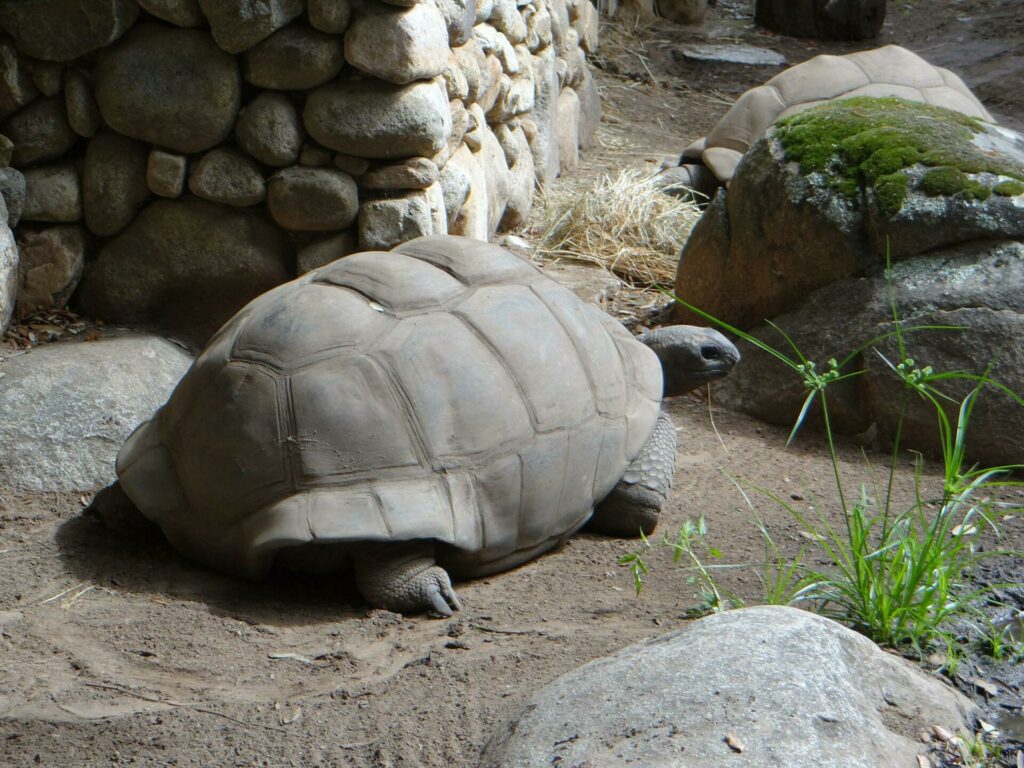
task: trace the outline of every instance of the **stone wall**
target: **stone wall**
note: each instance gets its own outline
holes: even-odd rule
[[[357,250],[382,249],[421,235],[444,232],[483,238],[522,222],[531,208],[535,187],[576,166],[579,146],[591,143],[601,108],[585,56],[597,43],[597,12],[589,0],[364,0],[0,0],[0,191],[17,248],[0,228],[0,331],[15,316],[73,301],[82,311],[111,321],[157,325],[201,342],[245,301],[297,274]]]

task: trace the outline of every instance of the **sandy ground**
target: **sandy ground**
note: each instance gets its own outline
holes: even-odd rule
[[[514,571],[457,586],[466,608],[452,620],[434,620],[366,609],[345,582],[295,577],[257,585],[222,577],[183,560],[160,538],[120,535],[81,515],[87,496],[52,494],[24,497],[3,493],[0,507],[0,766],[421,766],[428,768],[475,766],[482,746],[499,723],[513,716],[534,691],[564,672],[638,640],[678,627],[695,591],[664,551],[651,556],[655,568],[641,597],[635,597],[631,576],[615,562],[637,542],[581,533],[558,550]],[[670,157],[713,125],[736,95],[775,71],[748,67],[693,64],[679,54],[680,44],[695,38],[762,45],[780,51],[793,63],[823,51],[845,52],[853,47],[789,40],[754,31],[744,2],[722,0],[702,29],[690,30],[664,25],[630,34],[609,32],[599,80],[607,110],[598,147],[586,156],[573,185],[633,163]],[[671,531],[686,519],[706,515],[710,537],[732,563],[760,563],[764,548],[735,480],[768,488],[806,512],[835,510],[831,471],[818,442],[809,435],[787,451],[784,432],[709,405],[703,394],[678,399],[669,406],[681,431],[675,488],[662,530]],[[962,72],[1004,123],[1024,128],[1024,19],[1015,0],[893,2],[882,42],[900,42]],[[793,554],[808,543],[789,516],[768,500],[754,500],[757,512],[780,547]],[[878,483],[884,459],[852,442],[842,445],[843,463],[853,482]],[[556,272],[588,297],[609,282],[604,273],[559,265]],[[722,584],[755,603],[761,592],[755,569],[724,572]],[[1007,524],[1009,541],[1022,541],[1021,525]]]

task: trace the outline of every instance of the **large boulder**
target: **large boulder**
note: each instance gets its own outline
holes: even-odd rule
[[[162,404],[191,363],[191,357],[179,347],[159,337],[134,334],[101,338],[92,342],[72,341],[48,344],[32,349],[30,353],[0,359],[4,395],[0,402],[0,488],[19,491],[91,491],[115,480],[114,459],[126,437]]]
[[[913,368],[985,374],[1024,396],[1024,242],[1003,241],[987,243],[968,243],[902,261],[892,267],[891,280],[896,311],[903,328],[946,326],[950,330],[904,330],[905,354],[915,361]],[[822,372],[831,357],[842,361],[860,345],[895,331],[888,281],[880,269],[869,276],[844,279],[811,293],[800,306],[772,320]],[[915,395],[908,397],[903,384],[886,362],[900,363],[897,341],[891,336],[851,360],[843,372],[867,371],[860,376],[837,383],[828,390],[831,426],[836,431],[858,433],[876,424],[883,439],[891,441],[900,427],[900,409],[906,396],[907,411],[902,424],[903,446],[929,452],[938,451],[938,422],[933,406]],[[739,342],[744,361],[729,379],[715,386],[715,399],[773,423],[793,425],[807,392],[795,372],[747,342]],[[977,398],[967,434],[968,457],[992,466],[1024,462],[1024,408],[1002,392],[988,386]],[[780,350],[789,346],[772,326],[759,325],[750,332]],[[971,389],[971,382],[941,382],[937,386],[958,401]],[[955,424],[957,403],[947,409]]]
[[[809,291],[885,263],[887,254],[894,260],[976,239],[1024,239],[1024,136],[948,109],[895,99],[858,98],[827,103],[780,121],[745,154],[727,191],[721,190],[696,226],[681,255],[675,283],[676,296],[732,325],[746,328],[795,306]],[[693,317],[680,306],[676,316],[683,321]]]
[[[929,750],[916,735],[936,724],[953,732],[971,728],[975,708],[966,698],[904,660],[884,652],[866,638],[828,619],[790,607],[764,606],[711,615],[672,633],[630,646],[615,655],[594,661],[551,683],[534,696],[518,716],[496,732],[484,750],[480,768],[532,768],[551,765],[580,766],[638,765],[715,767],[784,765],[788,768],[818,768],[824,764],[845,768],[903,768],[917,764],[915,757]]]
[[[82,313],[114,322],[154,324],[202,345],[217,328],[248,301],[293,276],[292,246],[278,229],[259,216],[239,209],[192,198],[176,200],[158,199],[143,210],[128,227],[106,245],[96,260],[88,266],[77,297]]]
[[[278,31],[243,54],[243,75],[248,82],[260,87],[284,90],[306,90],[317,86],[333,78],[345,64],[342,43],[338,36],[325,33],[306,24],[293,23]]]
[[[217,48],[207,31],[173,28],[151,23],[139,25],[115,45],[104,50],[94,71],[96,87],[95,94],[103,120],[118,133],[180,152],[190,153],[203,151],[223,141],[230,134],[240,104],[241,79],[235,59]]]
[[[433,78],[443,72],[449,55],[448,31],[444,18],[439,10],[428,2],[419,2],[408,8],[399,8],[381,3],[369,2],[360,9],[345,35],[345,57],[349,64],[366,73],[397,84],[405,84],[416,80]]]
[[[89,141],[83,165],[82,192],[86,224],[93,233],[105,236],[113,235],[122,230],[134,217],[137,210],[148,198],[150,193],[147,183],[148,150],[144,145],[113,132],[102,132]]]
[[[119,37],[131,26],[139,12],[139,7],[135,0],[0,0],[0,26],[13,36],[20,52],[36,58],[51,61],[70,61],[108,45]]]

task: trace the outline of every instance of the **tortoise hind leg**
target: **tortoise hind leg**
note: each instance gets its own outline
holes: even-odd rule
[[[434,546],[432,542],[414,541],[395,544],[364,543],[353,555],[357,586],[367,602],[374,606],[397,612],[412,612],[425,611],[442,616],[451,616],[454,610],[461,610],[461,602],[452,587],[448,573],[435,563]]]
[[[623,477],[607,497],[598,504],[588,525],[589,529],[612,536],[635,537],[641,533],[648,535],[654,531],[671,485],[675,462],[677,439],[676,433],[668,414],[661,411],[652,434],[638,455],[625,471]]]

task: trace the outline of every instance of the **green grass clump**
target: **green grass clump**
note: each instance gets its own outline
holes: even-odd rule
[[[960,184],[930,184],[927,189],[950,188],[951,192],[925,192],[929,194],[960,194],[969,199],[986,200],[993,190],[966,176],[983,172],[1007,176],[1024,182],[1024,167],[987,154],[973,144],[972,136],[982,130],[982,121],[948,109],[898,99],[857,97],[828,103],[781,120],[776,126],[776,134],[784,149],[787,159],[798,162],[803,173],[821,173],[831,177],[830,185],[846,196],[855,199],[863,187],[874,186],[884,215],[892,216],[902,208],[909,185],[895,180],[907,169],[917,164],[944,169],[945,177],[951,177],[955,171]]]
[[[993,186],[993,192],[1001,196],[1011,197],[1024,194],[1024,183],[1011,180],[1005,180]]]

